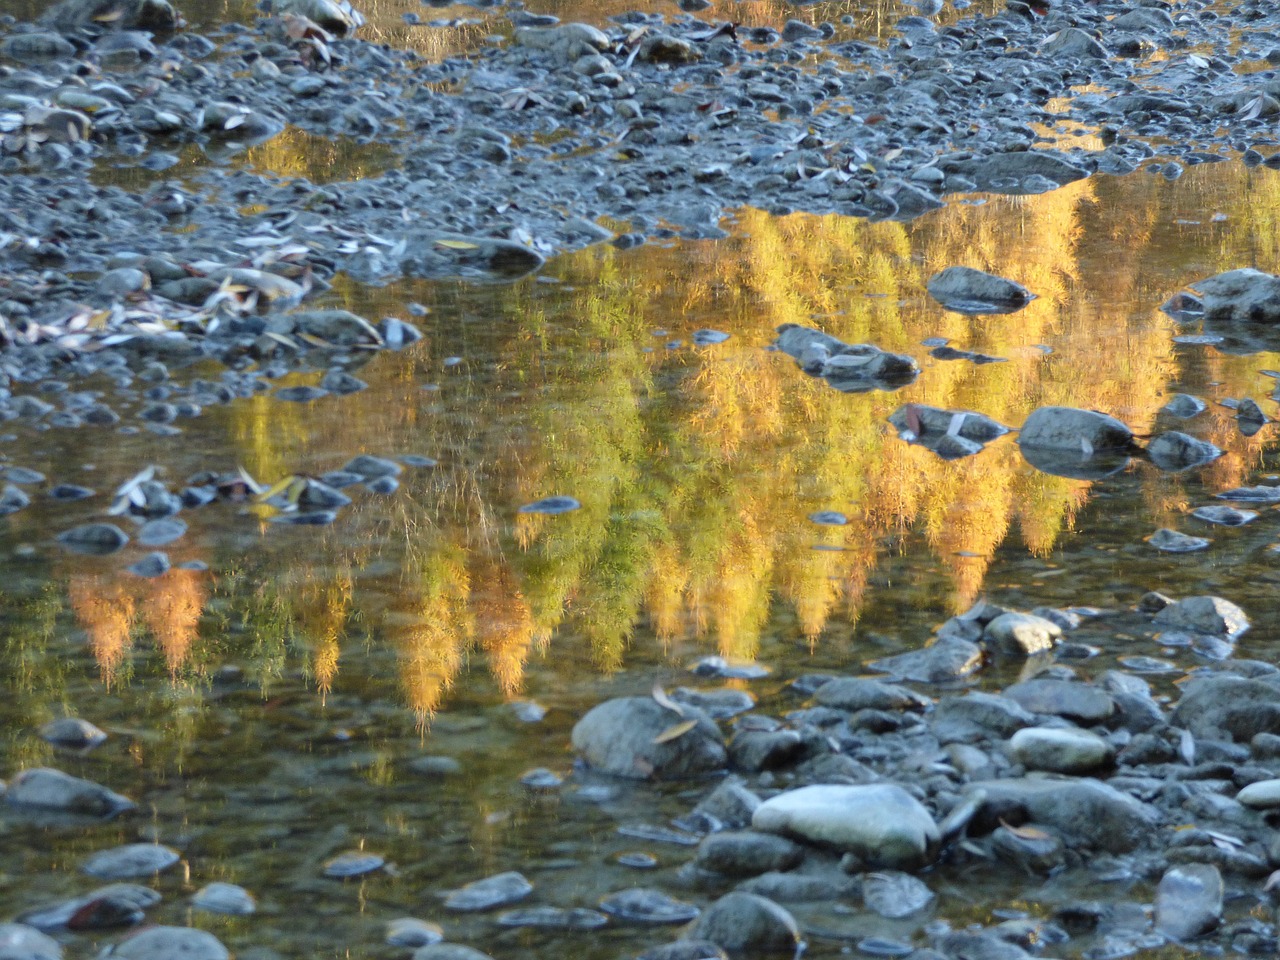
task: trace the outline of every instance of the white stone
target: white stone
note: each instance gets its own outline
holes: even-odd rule
[[[1092,772],[1111,763],[1114,758],[1114,749],[1106,740],[1086,730],[1066,728],[1032,727],[1017,731],[1009,741],[1015,757],[1028,769],[1068,774],[1083,774]]]
[[[1258,809],[1268,809],[1280,807],[1280,779],[1271,779],[1257,782],[1247,785],[1237,794],[1236,798],[1242,805]]]

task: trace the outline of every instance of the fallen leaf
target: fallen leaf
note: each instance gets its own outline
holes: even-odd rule
[[[652,743],[656,745],[666,743],[677,739],[692,730],[698,723],[698,719],[689,719],[676,724],[669,727],[654,737]]]

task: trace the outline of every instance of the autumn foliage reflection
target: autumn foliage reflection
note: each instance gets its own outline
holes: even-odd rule
[[[332,529],[269,533],[243,587],[220,587],[266,663],[301,652],[319,690],[375,677],[387,652],[408,704],[423,717],[440,708],[470,662],[483,663],[498,696],[515,697],[531,657],[589,656],[600,670],[618,669],[634,636],[751,660],[770,631],[789,630],[812,647],[852,632],[876,594],[878,573],[904,558],[923,586],[895,598],[958,611],[979,597],[998,551],[1045,557],[1072,526],[1091,494],[1090,482],[1041,474],[1027,465],[1009,436],[974,457],[948,463],[897,438],[885,418],[905,401],[978,411],[1014,427],[1039,405],[1066,404],[1112,412],[1142,434],[1173,427],[1192,430],[1228,452],[1201,476],[1218,488],[1245,483],[1262,456],[1264,439],[1244,437],[1223,410],[1186,425],[1163,421],[1159,411],[1175,388],[1261,397],[1257,369],[1280,362],[1177,347],[1173,321],[1155,309],[1177,273],[1160,233],[1173,220],[1169,191],[1137,178],[1085,180],[1045,196],[953,205],[911,225],[740,211],[731,240],[618,251],[607,245],[560,259],[546,271],[560,282],[477,289],[419,284],[373,291],[339,283],[337,299],[368,317],[402,312],[405,299],[426,302],[425,341],[409,352],[379,356],[360,372],[369,391],[304,407],[258,397],[230,407],[225,455],[270,483],[289,471],[324,472],[354,453],[429,453],[440,465],[407,473],[390,497],[361,496]],[[203,589],[171,574],[152,585],[76,574],[70,586],[73,606],[108,680],[121,668],[139,618],[150,627],[175,673],[192,645]],[[925,368],[916,384],[895,393],[840,394],[767,347],[782,322],[818,326],[843,340],[912,354]],[[995,271],[1030,286],[1040,297],[1017,315],[973,318],[945,312],[922,293],[928,275],[955,262]],[[1208,204],[1221,194],[1253,208],[1280,209],[1280,190],[1226,164],[1182,185],[1179,202]],[[1137,464],[1153,525],[1178,524],[1186,480]],[[1222,228],[1180,254],[1196,265],[1206,249],[1235,267],[1248,240]],[[933,337],[1003,360],[987,364],[935,359],[923,343]],[[581,509],[557,516],[516,513],[520,505],[554,493],[578,498]],[[692,346],[698,327],[731,333],[724,344]],[[839,511],[848,523],[818,526],[814,511]]]

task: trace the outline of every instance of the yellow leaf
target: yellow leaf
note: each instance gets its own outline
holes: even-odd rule
[[[1002,819],[1000,822],[1002,826],[1015,836],[1027,840],[1045,840],[1052,839],[1051,835],[1040,829],[1033,827],[1022,827],[1010,825]]]
[[[439,246],[455,250],[469,250],[478,249],[479,245],[468,241],[449,239],[438,239],[434,242]]]
[[[660,684],[655,682],[652,691],[652,697],[658,704],[680,716],[685,716],[685,711],[683,706],[672,700],[670,698]]]
[[[663,744],[677,739],[692,730],[698,723],[698,719],[691,719],[680,722],[666,729],[653,738],[653,744]]]
[[[122,18],[124,14],[123,9],[117,8],[94,16],[93,15],[92,20],[99,23],[106,23],[113,22]]]
[[[257,494],[256,499],[260,501],[266,501],[279,494],[287,490],[294,483],[297,478],[291,475],[279,481],[268,489]]]

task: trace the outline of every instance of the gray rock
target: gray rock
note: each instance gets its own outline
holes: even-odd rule
[[[1107,55],[1105,48],[1093,37],[1083,30],[1075,27],[1067,27],[1053,34],[1039,46],[1040,54],[1050,55],[1056,58],[1065,57],[1075,57],[1093,59],[1104,59]]]
[[[1147,542],[1155,548],[1164,552],[1175,553],[1183,553],[1194,552],[1208,548],[1211,541],[1205,538],[1191,536],[1166,528],[1161,528],[1147,538]]]
[[[55,940],[39,930],[21,923],[0,923],[0,960],[61,960],[63,953],[61,945]]]
[[[742,882],[737,889],[762,896],[780,903],[809,903],[830,901],[854,896],[861,887],[860,881],[841,872],[811,874],[807,872],[769,872]]]
[[[738,732],[730,743],[728,749],[729,757],[734,767],[743,771],[758,772],[788,766],[800,760],[806,751],[806,744],[798,731],[786,729],[773,731],[745,730]]]
[[[761,803],[760,798],[736,778],[729,778],[720,784],[694,807],[695,813],[713,817],[731,830],[748,826],[755,811]]]
[[[175,849],[155,843],[135,843],[96,852],[89,857],[82,866],[83,872],[102,879],[117,880],[154,875],[179,862],[180,856]]]
[[[1080,451],[1086,454],[1129,450],[1133,440],[1132,432],[1119,420],[1095,411],[1065,407],[1051,406],[1037,409],[1028,417],[1020,432],[1018,442],[1021,446]]]
[[[9,806],[39,808],[97,817],[110,817],[135,808],[133,801],[98,784],[71,776],[55,769],[45,768],[34,768],[23,771],[11,780],[4,798]]]
[[[273,11],[278,14],[290,13],[310,19],[326,30],[340,37],[346,36],[364,23],[364,18],[345,0],[273,0]]]
[[[1181,419],[1191,419],[1205,410],[1207,406],[1205,402],[1199,398],[1185,393],[1174,394],[1161,410]]]
[[[276,316],[268,321],[266,332],[288,337],[303,334],[320,339],[336,347],[346,347],[358,345],[376,345],[381,343],[381,338],[376,329],[366,320],[348,311],[336,309],[304,311]],[[297,296],[301,297],[301,287]]]
[[[1229,601],[1215,596],[1197,596],[1187,598],[1167,606],[1155,615],[1154,622],[1161,626],[1215,636],[1220,636],[1234,640],[1249,629],[1250,622],[1243,610]]]
[[[863,875],[863,900],[868,909],[888,919],[901,919],[923,910],[933,902],[935,895],[924,882],[909,874],[898,871],[882,871]]]
[[[39,732],[42,739],[57,746],[69,749],[86,750],[105,742],[107,734],[90,722],[77,718],[68,717],[52,721],[43,725]]]
[[[1062,635],[1062,630],[1056,623],[1032,614],[1017,612],[1007,612],[990,621],[984,629],[983,637],[1001,653],[1030,656],[1051,650],[1056,642]]]
[[[177,29],[179,19],[174,7],[166,0],[64,0],[41,15],[41,22],[52,26],[65,33],[87,27],[95,29],[140,30],[166,33]]]
[[[1017,759],[1028,769],[1075,775],[1092,773],[1113,763],[1115,754],[1112,745],[1102,738],[1086,730],[1042,727],[1020,729],[1011,739],[1010,746]]]
[[[1266,779],[1248,784],[1236,796],[1237,801],[1243,805],[1256,809],[1269,810],[1280,806],[1280,779]]]
[[[1038,678],[1012,685],[1004,690],[1004,695],[1032,713],[1057,715],[1078,723],[1091,724],[1103,722],[1110,718],[1114,711],[1114,703],[1109,695],[1093,686],[1078,682],[1049,678]]]
[[[1158,932],[1178,941],[1193,939],[1214,930],[1222,920],[1224,889],[1222,878],[1217,867],[1202,863],[1189,863],[1171,867],[1164,874],[1157,888],[1155,908],[1156,912],[1155,925]]]
[[[685,923],[697,917],[701,911],[693,904],[676,899],[659,890],[633,887],[603,898],[600,902],[600,908],[610,915],[629,922],[652,924],[674,924]]]
[[[917,650],[869,661],[866,665],[869,669],[890,674],[901,679],[924,683],[946,683],[971,675],[981,668],[983,661],[983,652],[976,644],[959,637],[940,637],[930,645]]]
[[[1181,686],[1182,696],[1170,717],[1170,724],[1189,730],[1199,740],[1227,740],[1239,743],[1248,743],[1259,733],[1280,733],[1280,686],[1230,674],[1219,674],[1192,678]]]
[[[1090,778],[1058,779],[1029,777],[1024,778],[981,781],[970,784],[965,793],[968,797],[981,798],[978,817],[996,825],[1000,819],[1012,820],[1011,811],[1016,811],[1022,822],[1031,821],[1051,827],[1061,833],[1068,844],[1081,845],[1112,852],[1127,852],[1154,838],[1153,828],[1159,821],[1158,812],[1152,807],[1108,785]]]
[[[986,443],[1009,432],[1008,428],[986,416],[969,411],[952,411],[914,403],[902,406],[888,418],[903,440],[925,446],[946,459],[954,459],[980,452]]]
[[[949,696],[940,699],[931,718],[933,728],[938,732],[940,739],[944,739],[943,731],[958,731],[962,736],[969,733],[971,728],[978,728],[995,734],[1002,738],[1010,737],[1018,730],[1035,724],[1035,716],[1009,697],[974,691],[962,696]]]
[[[256,903],[254,898],[247,890],[235,884],[224,882],[213,882],[201,888],[192,896],[192,905],[195,909],[224,915],[245,916],[253,914],[256,910]]]
[[[222,943],[212,934],[192,928],[169,926],[154,926],[138,932],[103,952],[100,956],[128,960],[228,960],[230,954]]]
[[[411,960],[494,960],[491,956],[479,950],[466,945],[442,942],[419,947],[412,955]]]
[[[934,853],[939,840],[938,828],[929,812],[905,790],[894,784],[868,785],[814,785],[784,792],[762,803],[753,816],[753,827],[758,830],[787,835],[854,854],[869,865],[903,869],[914,869],[928,862]]]
[[[730,953],[742,953],[795,952],[800,942],[800,934],[797,924],[789,912],[776,903],[758,895],[734,891],[709,905],[686,933],[687,939],[711,941]]]
[[[1211,443],[1197,439],[1181,432],[1169,431],[1158,436],[1149,443],[1146,449],[1147,455],[1154,464],[1162,470],[1174,472],[1190,469],[1210,462],[1221,456],[1223,451]]]
[[[1087,177],[1088,171],[1066,159],[1062,154],[1047,150],[1028,150],[1017,152],[999,153],[981,158],[948,163],[948,172],[965,177],[975,182],[980,190],[1009,194],[1028,193],[1022,182],[1031,177],[1040,177],[1060,186]]]
[[[93,556],[105,556],[116,552],[129,542],[129,538],[117,525],[106,523],[91,523],[76,527],[61,534],[56,538],[62,545],[73,552]]]
[[[927,283],[928,293],[942,305],[954,311],[971,314],[1005,313],[1023,308],[1036,297],[1029,290],[1016,282],[979,270],[962,266],[951,266],[932,276]]]
[[[485,910],[514,903],[524,899],[534,888],[523,875],[514,871],[509,871],[469,883],[444,895],[444,906],[449,909],[466,912]]]
[[[804,857],[804,851],[801,846],[780,836],[754,831],[726,831],[709,834],[699,845],[694,862],[701,869],[729,876],[749,877],[772,871],[783,871],[792,869],[800,864]]]
[[[807,373],[825,378],[834,387],[844,392],[860,392],[876,389],[893,389],[911,383],[920,371],[913,358],[887,352],[868,344],[847,344],[822,332],[793,324],[784,324],[778,328],[777,348],[795,359]]]
[[[1048,876],[1060,869],[1065,861],[1065,846],[1060,838],[1049,832],[1027,824],[1017,829],[1002,825],[991,834],[992,851],[1000,860],[1011,863],[1027,873]]]
[[[145,919],[144,910],[160,902],[161,895],[150,888],[130,883],[114,883],[97,889],[85,895],[53,904],[38,906],[21,914],[18,921],[43,930],[61,930],[67,928],[74,918],[79,926],[86,928],[124,927],[139,924]],[[85,922],[85,908],[92,905],[92,921]]]
[[[589,711],[572,729],[572,745],[590,767],[601,772],[633,779],[675,779],[697,776],[725,768],[727,756],[720,730],[708,717],[693,708],[685,706],[679,714],[649,697],[632,697],[606,701]]]
[[[67,39],[54,32],[35,32],[14,34],[7,37],[0,43],[0,54],[7,58],[21,62],[34,62],[67,59],[75,55],[76,49]]]
[[[931,701],[908,688],[875,680],[851,677],[840,677],[832,680],[818,687],[814,694],[814,701],[821,705],[852,712],[865,709],[888,710],[925,710]]]

